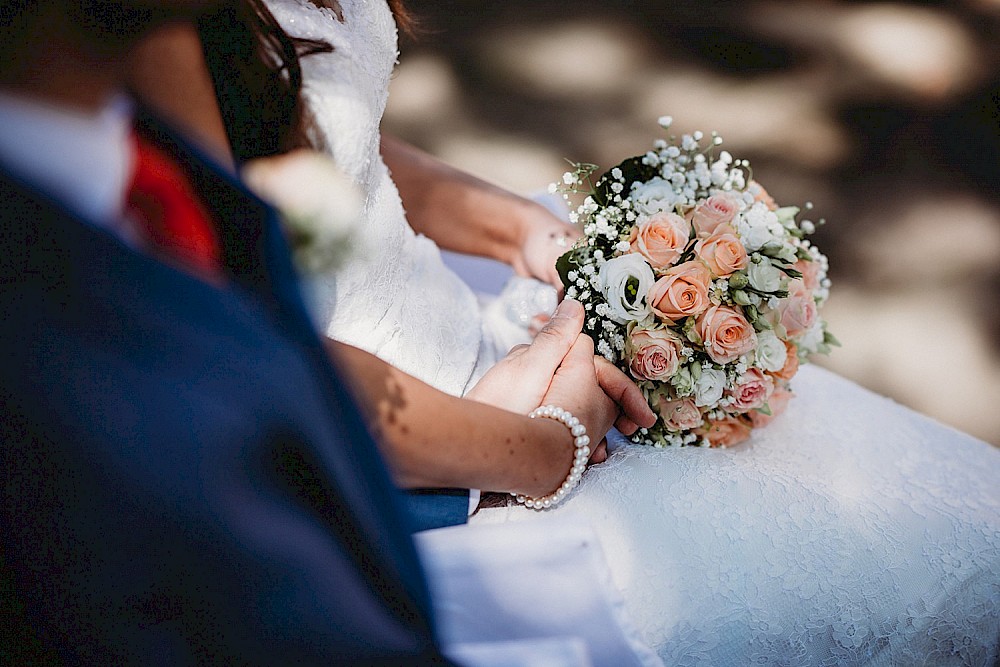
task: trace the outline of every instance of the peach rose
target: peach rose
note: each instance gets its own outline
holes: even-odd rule
[[[744,247],[732,228],[728,225],[722,225],[710,236],[700,239],[695,246],[695,253],[709,268],[715,276],[726,277],[746,267],[748,263],[748,257]]]
[[[634,329],[629,336],[628,351],[631,357],[630,369],[634,378],[658,381],[664,381],[673,376],[679,366],[680,352],[684,344],[679,336],[672,332],[664,329],[647,330],[641,329]]]
[[[648,218],[632,229],[629,240],[632,251],[639,253],[647,259],[654,269],[664,269],[674,264],[683,252],[689,240],[690,224],[678,215],[673,213],[657,213]]]
[[[735,387],[727,393],[732,400],[731,407],[741,413],[763,407],[768,401],[774,389],[774,383],[773,379],[757,368],[751,368],[741,375]]]
[[[702,262],[692,260],[668,269],[663,276],[652,285],[647,294],[647,301],[654,313],[663,319],[670,322],[702,313],[710,304],[708,292],[711,281],[710,271]]]
[[[780,386],[775,388],[768,401],[767,404],[771,414],[768,415],[758,411],[751,411],[748,415],[752,423],[754,428],[762,427],[767,425],[785,411],[789,402],[794,394],[786,388]]]
[[[736,417],[727,417],[721,420],[712,421],[707,428],[696,429],[695,434],[708,439],[711,447],[728,447],[744,441],[751,436],[751,426],[744,421]]]
[[[780,311],[780,322],[785,329],[789,338],[797,337],[812,327],[816,320],[818,315],[816,304],[811,295],[799,292],[781,300]]]
[[[681,399],[671,400],[662,396],[653,407],[662,419],[664,424],[669,430],[682,431],[697,428],[703,424],[703,417],[700,410],[691,399]]]
[[[689,215],[691,222],[694,226],[696,233],[699,237],[706,237],[712,235],[720,225],[726,225],[733,221],[740,208],[739,200],[735,195],[728,193],[723,193],[710,196],[695,207]]]
[[[789,381],[796,374],[799,367],[799,360],[798,351],[796,345],[787,341],[783,341],[787,350],[786,361],[782,369],[776,372],[772,373],[773,376],[785,381]]]
[[[739,311],[730,306],[711,306],[699,316],[696,324],[698,332],[704,342],[705,349],[711,359],[720,364],[730,363],[755,348],[757,344],[756,332],[753,327]]]

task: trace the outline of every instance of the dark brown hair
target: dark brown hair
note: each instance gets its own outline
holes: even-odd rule
[[[231,0],[199,19],[198,31],[234,158],[239,163],[255,158],[279,154],[298,147],[325,148],[316,144],[315,133],[311,132],[312,120],[302,98],[302,77],[300,58],[316,53],[330,52],[334,48],[324,41],[294,38],[285,33],[262,0]],[[412,34],[416,24],[400,0],[387,0],[398,26],[405,33]],[[328,0],[309,0],[317,6],[334,9],[336,5]]]
[[[416,37],[420,31],[420,26],[418,21],[413,14],[406,9],[403,0],[387,0],[394,17],[398,28],[406,35],[412,37]]]

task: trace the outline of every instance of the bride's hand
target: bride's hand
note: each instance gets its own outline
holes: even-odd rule
[[[615,416],[610,421],[577,415],[593,434],[603,437],[613,422],[623,433],[632,434],[638,425],[651,426],[656,418],[636,385],[618,369],[602,358],[594,357],[592,340],[581,333],[585,311],[579,302],[567,299],[562,302],[550,320],[529,346],[520,346],[487,372],[466,397],[515,412],[525,414],[543,403],[562,401],[561,407],[575,413],[602,415],[602,408],[612,404]]]
[[[658,418],[633,380],[602,356],[593,356],[593,343],[589,337],[580,335],[590,341],[597,380],[604,393],[620,407],[620,413],[614,425],[623,435],[631,435],[641,427],[652,427]]]
[[[555,268],[556,260],[569,249],[581,234],[578,229],[560,220],[541,205],[533,203],[525,211],[522,220],[524,230],[518,254],[513,258],[511,265],[517,274],[528,277],[532,277],[552,285],[562,294],[563,286]]]
[[[541,404],[556,371],[580,334],[584,318],[584,309],[578,301],[566,299],[561,303],[530,345],[519,345],[489,370],[465,396],[470,399],[521,414],[526,414]]]
[[[641,425],[649,427],[655,423],[656,417],[635,384],[621,371],[601,357],[595,357],[592,339],[585,335],[580,335],[556,372],[542,402],[562,407],[572,413],[586,426],[593,441],[597,442],[600,436],[600,444],[594,448],[590,461],[594,463],[601,462],[607,458],[605,436],[613,424],[625,435],[631,435]]]

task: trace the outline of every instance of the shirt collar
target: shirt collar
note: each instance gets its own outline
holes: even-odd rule
[[[131,103],[125,96],[116,96],[96,113],[53,106],[41,101],[0,92],[0,160],[16,176],[49,195],[85,218],[114,230],[121,223],[124,198],[131,174],[133,158],[131,140],[133,110]]]

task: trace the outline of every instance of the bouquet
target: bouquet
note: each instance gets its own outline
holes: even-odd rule
[[[652,428],[638,430],[633,441],[659,447],[667,445],[728,446],[742,441],[784,409],[792,395],[788,386],[800,363],[813,353],[828,353],[836,341],[817,312],[829,295],[828,259],[807,239],[817,223],[799,217],[798,207],[779,207],[752,175],[749,163],[719,149],[722,139],[714,132],[703,148],[704,134],[699,132],[657,141],[647,154],[629,158],[593,181],[597,166],[577,163],[549,191],[587,195],[570,219],[582,225],[584,236],[556,264],[569,297],[582,301],[586,312],[584,331],[594,340],[596,351],[634,378],[659,418]],[[673,121],[663,116],[659,124],[666,131]]]

